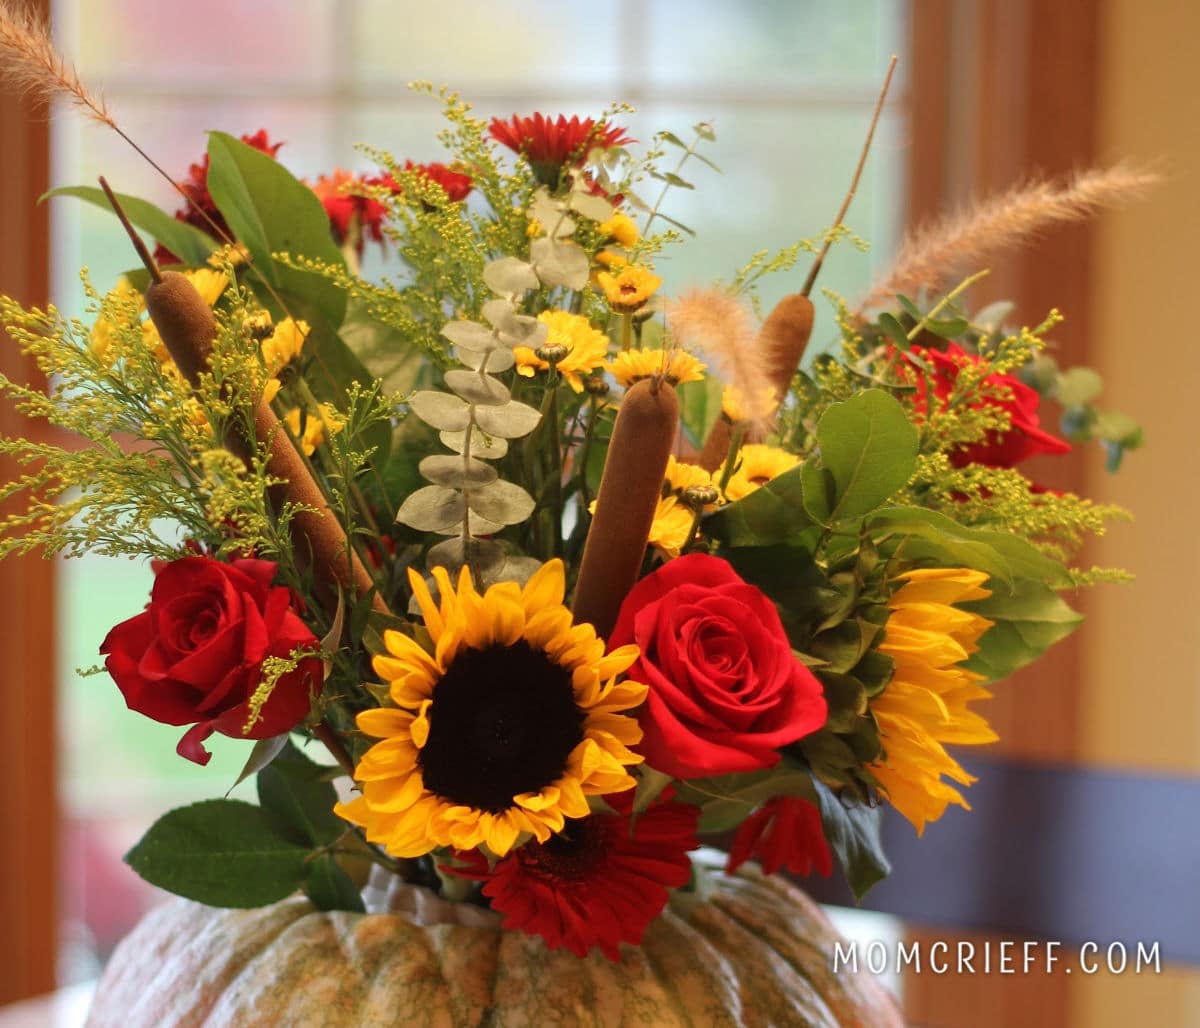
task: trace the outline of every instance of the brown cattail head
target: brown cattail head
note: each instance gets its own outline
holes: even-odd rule
[[[207,371],[213,343],[217,334],[217,326],[212,310],[185,275],[172,271],[163,271],[161,281],[151,283],[145,293],[146,306],[151,318],[175,364],[194,388],[202,372]]]
[[[652,378],[635,382],[626,393],[616,419],[578,577],[573,606],[576,621],[591,623],[601,637],[606,638],[615,626],[620,606],[638,578],[676,434],[679,418],[679,403],[674,387],[664,379]]]
[[[814,306],[807,296],[797,293],[782,298],[764,322],[760,333],[760,345],[769,362],[771,384],[780,400],[787,395],[812,333],[814,321]]]

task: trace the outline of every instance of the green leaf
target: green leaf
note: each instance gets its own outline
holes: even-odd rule
[[[889,556],[917,563],[928,562],[947,567],[962,566],[985,572],[994,580],[987,585],[995,592],[1002,583],[1006,594],[1014,591],[1016,579],[1033,579],[1055,589],[1068,588],[1071,583],[1065,567],[1017,536],[1004,531],[967,527],[940,513],[918,507],[891,507],[878,511],[868,519],[867,526],[874,539]]]
[[[773,546],[731,548],[720,551],[742,578],[759,588],[780,608],[780,616],[793,646],[803,649],[807,646],[814,626],[842,604],[843,594],[832,585],[814,562],[811,552],[803,547],[778,544]]]
[[[171,811],[158,820],[124,859],[145,881],[181,896],[213,906],[247,908],[263,906],[281,900],[299,888],[305,877],[309,849],[282,838],[274,831],[261,808],[242,801],[221,799],[204,801]]]
[[[810,551],[820,531],[805,509],[801,477],[802,465],[775,478],[737,502],[727,505],[704,519],[705,531],[730,547],[753,547],[784,543],[802,546]]]
[[[248,758],[237,778],[231,787],[230,791],[245,780],[268,766],[279,754],[284,748],[288,741],[288,732],[262,739],[256,741]]]
[[[210,132],[208,151],[210,159],[208,186],[215,203],[227,221],[236,238],[248,248],[260,273],[290,302],[297,301],[303,305],[297,316],[312,320],[307,308],[318,310],[333,330],[342,324],[346,308],[345,291],[324,276],[276,264],[271,254],[282,253],[313,259],[340,268],[345,266],[343,257],[332,236],[327,215],[318,197],[276,160],[224,132]]]
[[[883,851],[880,835],[882,816],[880,807],[872,807],[847,797],[840,797],[818,779],[813,779],[817,800],[826,837],[857,900],[861,901],[871,887],[890,873],[891,867]]]
[[[673,133],[664,130],[657,133],[658,138],[667,143],[684,150],[689,148],[686,143]]]
[[[350,351],[370,374],[380,381],[384,394],[400,393],[407,394],[418,388],[428,388],[433,384],[432,369],[427,353],[397,329],[382,324],[371,318],[361,303],[351,299],[339,335]]]
[[[330,854],[321,854],[308,863],[308,873],[303,886],[304,891],[316,908],[323,911],[340,910],[363,913],[365,907],[360,893],[349,876]]]
[[[1010,594],[993,593],[990,598],[962,605],[994,622],[979,640],[979,650],[969,659],[968,668],[986,676],[989,683],[1002,679],[1034,660],[1052,645],[1073,632],[1083,620],[1082,615],[1075,611],[1050,588],[1040,581],[1021,579]]]
[[[832,474],[835,490],[827,509],[825,496],[812,496],[805,506],[813,519],[827,524],[861,517],[882,504],[909,481],[914,470],[918,447],[918,433],[898,401],[882,390],[868,389],[841,403],[831,405],[822,416],[816,429],[822,465]]]
[[[907,350],[910,345],[906,331],[896,318],[891,313],[884,313],[879,316],[878,323],[886,335],[896,346],[903,350]]]
[[[946,319],[933,319],[924,321],[924,327],[933,334],[945,339],[952,340],[961,336],[969,327],[969,321],[963,317],[954,317]]]
[[[771,770],[727,775],[712,778],[691,780],[678,783],[675,799],[701,807],[698,832],[711,833],[725,831],[734,827],[766,800],[778,795],[796,795],[815,801],[812,776],[806,770],[782,764]]]
[[[335,788],[326,778],[330,768],[315,763],[305,756],[289,741],[277,758],[259,773],[257,781],[259,799],[265,816],[279,835],[305,847],[328,845],[344,833],[347,825],[332,811],[337,799]]]
[[[125,194],[115,194],[131,223],[149,234],[188,265],[203,265],[220,244],[205,232],[189,224],[176,219],[148,201]],[[58,196],[76,197],[112,213],[112,208],[105,194],[98,188],[86,186],[67,186],[54,189],[44,194],[39,201]]]

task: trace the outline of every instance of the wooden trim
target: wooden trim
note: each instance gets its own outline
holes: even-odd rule
[[[0,1005],[54,989],[57,952],[57,838],[58,826],[55,635],[55,563],[34,557],[0,561],[0,596],[4,597],[0,627],[0,653],[4,654],[5,672],[0,677],[0,847],[0,919],[7,942],[0,966]],[[46,304],[49,293],[49,223],[47,210],[36,203],[49,184],[49,128],[46,111],[10,94],[0,94],[0,224],[4,227],[0,256],[0,291],[28,304]],[[37,369],[20,355],[6,338],[0,337],[0,373],[20,382],[39,381]],[[42,429],[19,416],[8,403],[0,403],[0,435],[40,435]],[[0,481],[11,478],[15,470],[10,462],[1,462]],[[31,6],[47,15],[50,0],[39,0]]]
[[[913,222],[1014,184],[1030,174],[1061,174],[1089,165],[1095,158],[1099,68],[1099,3],[1095,0],[916,0],[912,8],[913,140],[908,207]],[[1065,366],[1087,361],[1092,231],[1085,226],[1052,231],[1035,245],[995,262],[993,273],[971,302],[978,304],[1002,297],[1016,301],[1020,321],[1037,324],[1053,305],[1069,318],[1054,334],[1058,358]],[[1078,752],[1082,649],[1070,639],[1051,650],[1038,664],[1001,685],[985,712],[1003,740],[994,750],[1012,757],[1072,763]],[[1071,1025],[1070,981],[1059,975],[963,976],[909,976],[904,980],[906,1017],[925,1025],[957,1025],[968,1010],[975,1028],[1012,1024]],[[1086,492],[1084,457],[1079,454],[1031,462],[1025,471],[1048,486]],[[925,946],[959,933],[913,929],[908,938]]]

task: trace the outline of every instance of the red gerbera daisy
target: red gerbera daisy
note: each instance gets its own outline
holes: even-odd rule
[[[818,808],[808,800],[795,796],[778,796],[769,800],[739,826],[732,844],[726,869],[730,875],[751,857],[759,859],[765,873],[774,875],[782,866],[796,875],[807,876],[815,872],[827,878],[832,873],[832,855],[825,837]]]
[[[192,225],[211,235],[221,238],[220,232],[229,233],[229,228],[223,216],[217,208],[208,189],[209,158],[206,152],[201,162],[190,164],[187,178],[178,184],[189,201],[174,214],[176,219]],[[239,138],[244,143],[274,158],[283,141],[271,144],[265,128],[251,135],[243,135]],[[160,243],[155,250],[155,258],[161,264],[179,264],[180,259]]]
[[[489,133],[494,139],[525,157],[538,180],[553,189],[558,187],[562,168],[568,164],[576,166],[583,164],[589,151],[595,148],[609,149],[635,141],[626,136],[624,129],[574,115],[569,121],[561,114],[553,121],[538,112],[531,117],[512,116],[509,122],[495,117],[489,127]]]
[[[606,800],[621,811],[616,815],[596,814],[584,819],[568,821],[565,830],[544,843],[527,842],[488,871],[485,859],[478,851],[455,854],[467,867],[445,869],[484,882],[483,893],[491,899],[493,909],[506,915],[503,927],[542,936],[551,949],[564,947],[582,958],[596,945],[613,961],[620,960],[619,943],[640,944],[646,928],[667,904],[668,890],[688,884],[693,870],[686,852],[697,847],[698,807],[680,803],[658,803],[630,822],[632,791]]]
[[[360,255],[366,238],[383,243],[382,223],[387,212],[386,207],[379,201],[353,191],[364,187],[382,184],[379,179],[369,179],[357,178],[349,172],[341,169],[336,169],[331,176],[322,176],[311,187],[325,208],[335,240],[341,245],[345,242],[350,232],[352,220],[357,217],[360,233],[357,243],[357,248]]]
[[[405,162],[405,170],[418,172],[426,178],[438,184],[446,194],[449,201],[460,202],[466,199],[473,187],[473,181],[470,175],[459,172],[439,162],[415,164],[410,160]]]

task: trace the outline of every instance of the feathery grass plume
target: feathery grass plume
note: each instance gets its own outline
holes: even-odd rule
[[[672,342],[690,351],[700,351],[712,359],[725,383],[735,388],[744,399],[749,431],[764,435],[769,431],[778,396],[772,402],[767,400],[773,392],[768,356],[759,344],[759,331],[751,310],[734,295],[718,287],[693,289],[681,295],[667,307],[667,322]]]
[[[982,266],[998,252],[1017,246],[1056,223],[1079,221],[1094,215],[1099,209],[1139,196],[1160,180],[1156,173],[1119,164],[1109,169],[1091,169],[1077,174],[1064,183],[1046,179],[1020,185],[955,214],[946,215],[910,233],[899,250],[889,273],[875,284],[858,309],[858,313],[892,301],[897,293],[913,294],[923,289],[937,289],[967,265]]]
[[[10,84],[21,92],[49,102],[61,97],[82,108],[93,118],[113,129],[117,127],[102,98],[88,90],[79,78],[74,68],[56,49],[50,37],[48,27],[28,5],[20,0],[0,0],[0,81]]]

